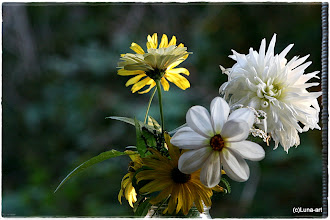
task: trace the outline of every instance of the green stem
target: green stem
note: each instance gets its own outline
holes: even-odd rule
[[[151,105],[151,103],[156,92],[157,88],[155,88],[150,98],[148,105],[147,110],[145,115],[144,124],[146,124],[149,110]]]
[[[159,106],[160,110],[161,122],[162,136],[164,139],[164,120],[163,113],[162,100],[161,89],[160,80],[157,80],[156,83],[158,94]]]

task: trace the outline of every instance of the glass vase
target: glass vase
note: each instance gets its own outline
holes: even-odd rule
[[[151,206],[148,211],[147,216],[146,214],[145,218],[174,218],[194,218],[207,219],[211,219],[210,212],[209,214],[210,207],[208,207],[204,206],[204,209],[202,213],[199,212],[195,206],[192,207],[187,215],[185,215],[180,212],[178,214],[172,213],[174,214],[167,214],[169,213],[163,214],[163,212],[167,207],[168,206],[167,204],[163,204],[163,205],[159,207],[157,206]]]

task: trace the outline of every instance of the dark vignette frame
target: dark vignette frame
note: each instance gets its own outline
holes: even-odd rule
[[[322,174],[323,172],[322,187],[322,203],[323,209],[322,217],[328,217],[328,3],[323,1],[322,6],[321,18],[322,20],[322,50],[321,54],[322,76],[321,80],[322,96],[322,114],[321,118],[323,127],[322,132],[322,143],[323,147],[322,152],[322,163],[323,167]]]

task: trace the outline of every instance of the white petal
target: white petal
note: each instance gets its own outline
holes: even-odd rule
[[[204,146],[210,145],[209,144],[209,139],[205,138],[205,137],[200,135],[194,131],[189,127],[184,127],[180,129],[179,129],[172,138],[170,142],[175,146],[176,146],[182,149],[198,149]]]
[[[247,164],[244,159],[240,156],[224,148],[221,152],[221,162],[224,170],[229,177],[235,181],[239,182],[243,182],[247,180],[249,177],[250,172]]]
[[[271,40],[267,51],[265,57],[266,62],[267,60],[274,56],[274,49],[276,41],[276,34],[274,34]]]
[[[290,50],[291,50],[294,45],[295,44],[291,44],[289,45],[279,54],[279,58],[280,60],[284,58],[285,58],[285,57]]]
[[[259,65],[263,65],[264,60],[265,56],[265,53],[266,41],[267,40],[263,39],[260,46],[259,53],[258,61]]]
[[[245,140],[248,137],[250,128],[247,122],[242,120],[238,120],[234,119],[236,120],[230,120],[226,122],[222,130],[221,135],[225,140],[225,141],[232,142],[237,142]]]
[[[208,157],[203,166],[200,173],[200,179],[203,184],[209,188],[211,188],[215,186],[220,182],[221,174],[220,154],[220,152],[218,151],[213,151],[209,157]]]
[[[226,101],[222,98],[221,97],[217,97],[213,99],[210,106],[211,115],[211,119],[213,124],[213,126],[215,133],[220,133],[223,126],[227,120],[230,110],[229,106]]]
[[[211,147],[205,147],[195,150],[191,150],[182,154],[179,159],[178,163],[178,167],[181,172],[184,173],[189,174],[194,172],[202,167],[206,160],[212,152],[213,151]]]
[[[229,148],[234,151],[245,159],[248,159],[252,161],[257,161],[262,160],[265,156],[265,152],[263,148],[260,145],[250,141],[243,141],[239,142],[233,142],[229,144],[228,148]]]
[[[238,109],[231,113],[229,117],[228,116],[228,121],[234,119],[239,119],[243,120],[247,122],[249,126],[250,129],[254,123],[255,117],[255,116],[252,110],[247,108],[240,108],[242,109]]]
[[[199,134],[207,138],[211,137],[215,134],[214,133],[209,112],[208,113],[207,109],[201,106],[192,106],[188,111],[186,115],[186,121],[189,127]]]

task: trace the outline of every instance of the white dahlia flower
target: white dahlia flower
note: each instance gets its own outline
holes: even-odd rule
[[[316,78],[319,71],[304,74],[305,69],[313,62],[305,62],[309,55],[303,57],[295,56],[288,62],[285,57],[294,44],[290,44],[279,54],[274,54],[274,48],[276,40],[276,35],[275,33],[266,52],[266,39],[262,40],[259,52],[255,51],[251,48],[248,55],[240,54],[233,50],[233,55],[228,56],[237,62],[233,67],[228,69],[221,68],[223,72],[228,75],[228,81],[220,87],[219,92],[224,95],[225,99],[229,101],[229,105],[241,104],[246,106],[250,106],[258,110],[261,110],[267,113],[267,130],[271,135],[275,142],[275,149],[277,149],[279,142],[287,153],[291,146],[298,146],[300,143],[298,132],[304,132],[315,128],[320,129],[318,123],[320,110],[317,99],[321,94],[321,92],[309,92],[305,89],[320,84],[318,83],[306,83],[309,79]],[[303,125],[303,129],[299,124],[299,121]]]
[[[215,187],[220,181],[222,168],[230,178],[236,181],[241,182],[246,181],[249,177],[249,167],[244,159],[248,159],[253,161],[257,161],[263,159],[265,155],[264,149],[256,143],[245,140],[248,136],[255,119],[253,111],[247,108],[243,108],[236,110],[229,115],[230,109],[226,101],[223,98],[217,97],[212,100],[210,107],[211,116],[207,109],[201,106],[194,106],[189,109],[186,115],[186,121],[188,126],[178,130],[171,140],[172,144],[182,149],[191,149],[183,154],[179,157],[178,168],[182,173],[189,174],[201,168],[200,177],[201,182],[206,186],[210,188]]]

